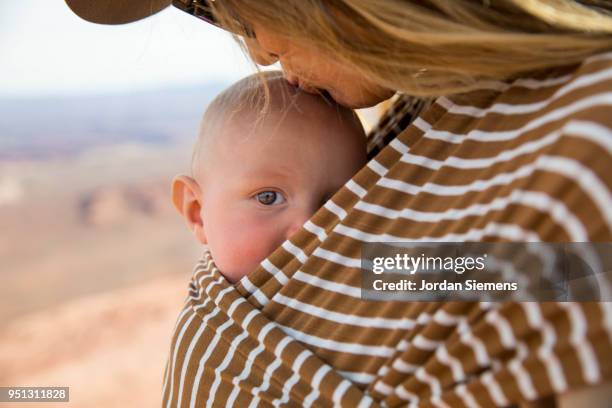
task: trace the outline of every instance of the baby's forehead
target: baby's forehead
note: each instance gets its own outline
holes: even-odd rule
[[[250,155],[260,155],[265,159],[279,154],[283,159],[292,159],[299,167],[302,159],[308,158],[311,163],[327,154],[321,150],[325,145],[344,145],[354,142],[355,138],[363,137],[363,132],[359,124],[355,125],[355,119],[350,111],[324,99],[318,95],[307,94],[291,85],[278,75],[266,79],[265,85],[260,78],[249,77],[237,83],[219,95],[209,106],[203,118],[193,158],[193,168],[199,167],[201,162],[215,162],[215,156],[220,155],[233,160],[241,156],[244,161],[251,159]]]
[[[240,142],[247,143],[255,141],[262,142],[275,136],[285,139],[293,135],[305,125],[312,130],[311,135],[315,136],[328,128],[337,126],[339,122],[346,121],[346,117],[343,118],[336,106],[326,102],[321,97],[294,90],[291,85],[283,81],[274,81],[269,84],[269,96],[255,95],[246,92],[235,95],[230,100],[210,106],[203,119],[200,133],[201,137],[214,139],[219,143]]]
[[[313,150],[308,146],[322,143],[317,123],[306,129],[307,122],[296,109],[289,109],[283,112],[279,111],[270,111],[263,114],[256,112],[243,112],[221,119],[214,139],[215,151],[227,154],[232,152],[235,156],[242,152],[245,156],[264,156],[268,159],[272,159],[278,156],[303,156],[311,154]]]

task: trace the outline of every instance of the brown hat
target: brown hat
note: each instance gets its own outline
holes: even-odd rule
[[[75,14],[88,21],[101,24],[122,24],[132,22],[152,15],[162,10],[171,4],[173,0],[65,0],[68,5]]]

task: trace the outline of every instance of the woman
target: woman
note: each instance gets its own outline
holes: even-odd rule
[[[534,403],[553,404],[579,400],[584,404],[604,404],[611,398],[607,386],[612,376],[611,308],[608,303],[475,303],[375,302],[361,299],[359,265],[362,243],[373,241],[612,241],[612,18],[609,0],[403,1],[375,0],[218,0],[209,2],[184,0],[175,5],[233,33],[243,40],[254,62],[265,65],[280,61],[287,80],[309,92],[323,92],[349,108],[372,106],[399,92],[400,96],[370,137],[370,162],[295,235],[235,287],[226,283],[207,258],[195,271],[189,299],[177,321],[164,388],[164,406],[271,405],[507,406]],[[121,23],[144,17],[167,6],[168,1],[104,1],[67,0],[76,13],[93,22]],[[413,96],[438,97],[433,104],[415,100]]]

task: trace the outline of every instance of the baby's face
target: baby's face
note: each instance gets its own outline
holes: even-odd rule
[[[278,247],[299,228],[347,181],[365,164],[366,158],[364,136],[353,126],[335,124],[331,126],[329,119],[291,112],[287,115],[279,127],[277,115],[268,118],[252,133],[250,129],[252,122],[248,120],[235,120],[225,125],[210,148],[214,150],[214,154],[206,154],[208,162],[202,169],[200,178],[203,228],[207,243],[216,264],[228,280],[235,282],[256,268],[260,262]]]

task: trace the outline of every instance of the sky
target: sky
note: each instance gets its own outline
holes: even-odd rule
[[[232,82],[255,70],[230,35],[175,8],[171,7],[145,20],[121,26],[106,26],[89,23],[75,16],[62,0],[26,0],[12,1],[0,0],[0,97],[27,97],[94,94],[205,83],[209,81],[221,81]]]

